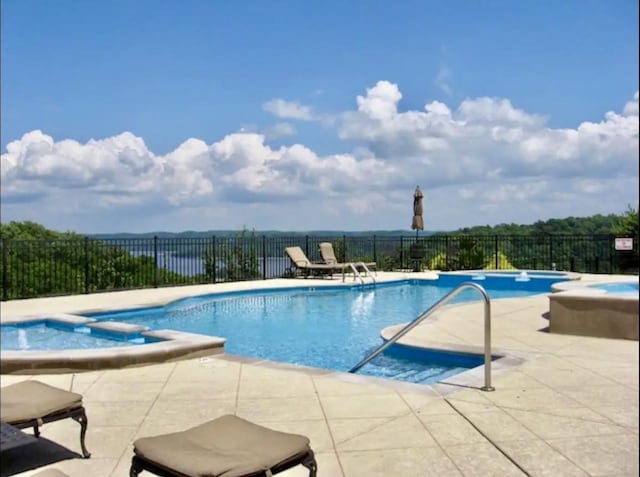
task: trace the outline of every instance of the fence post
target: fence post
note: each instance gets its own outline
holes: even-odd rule
[[[217,283],[217,274],[216,253],[217,253],[216,248],[216,237],[214,234],[212,237],[212,244],[210,260],[211,272],[211,278],[213,279],[213,283]]]
[[[8,270],[7,272],[8,264],[8,256],[7,245],[9,242],[5,239],[1,237],[2,255],[2,300],[8,300]]]
[[[305,237],[305,253],[309,258],[309,237],[307,234]]]
[[[549,234],[548,233],[549,243],[549,259],[548,263],[550,268],[552,267],[553,261],[553,236]]]
[[[154,235],[153,240],[153,244],[154,250],[153,248],[154,258],[154,271],[153,284],[156,289],[159,285],[158,266],[158,237]]]
[[[612,274],[614,273],[614,245],[613,243],[609,243],[609,265],[610,263],[609,273]],[[609,241],[609,242],[613,242],[613,236]]]
[[[447,234],[445,237],[445,270],[449,270],[449,237]]]
[[[400,236],[400,269],[404,269],[405,268],[404,263],[404,251],[403,240],[403,236]]]
[[[377,253],[376,240],[376,236],[374,233],[373,238],[373,261],[376,262],[377,262]]]
[[[346,235],[343,235],[342,240],[343,244],[342,248],[343,252],[343,261],[346,261],[347,259],[348,254],[347,251],[347,246]]]
[[[84,264],[84,273],[85,277],[84,284],[84,293],[87,294],[89,293],[89,269],[90,271],[89,262],[89,249],[88,245],[90,241],[86,235],[84,238],[84,259],[85,257]]]
[[[267,280],[267,261],[266,240],[266,235],[262,235],[262,246],[263,266],[263,280]]]
[[[494,236],[494,240],[495,260],[495,269],[498,270],[499,268],[498,248],[498,235],[496,235]]]

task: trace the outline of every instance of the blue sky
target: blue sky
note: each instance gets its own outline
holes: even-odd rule
[[[425,190],[425,227],[434,230],[507,222],[528,223],[553,217],[622,212],[638,202],[638,1],[583,0],[342,2],[149,0],[123,1],[3,0],[1,39],[2,220],[34,220],[56,229],[92,232],[249,228],[291,230],[334,229],[408,229],[411,222],[411,196],[417,183]]]

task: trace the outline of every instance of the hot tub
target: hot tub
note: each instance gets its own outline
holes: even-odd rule
[[[622,279],[613,279],[606,281],[601,278],[596,282],[566,282],[554,284],[553,288],[554,292],[549,296],[550,304],[550,332],[556,333],[620,339],[639,340],[639,316],[638,277],[629,277]]]

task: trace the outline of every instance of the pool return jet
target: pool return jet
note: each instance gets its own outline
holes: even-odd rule
[[[491,384],[491,364],[492,360],[491,347],[491,322],[490,299],[485,289],[477,283],[469,282],[464,282],[456,287],[450,292],[427,309],[388,340],[377,348],[352,368],[348,372],[355,373],[366,364],[379,355],[440,308],[457,296],[463,290],[469,288],[477,290],[481,295],[484,301],[484,385],[480,389],[483,391],[494,391],[495,389]]]

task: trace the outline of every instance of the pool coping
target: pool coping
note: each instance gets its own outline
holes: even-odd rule
[[[21,374],[62,373],[132,367],[219,354],[224,352],[225,338],[171,330],[149,330],[140,331],[141,335],[158,341],[150,343],[102,348],[59,350],[0,350],[0,374]],[[139,328],[147,328],[142,326],[115,322],[110,322],[106,328],[115,329],[123,329],[120,325],[124,325],[124,329]],[[92,319],[72,316],[59,318],[84,318],[89,326],[99,327],[101,323],[94,323]],[[32,317],[28,321],[44,321]],[[47,318],[53,321],[63,322],[62,320]]]

